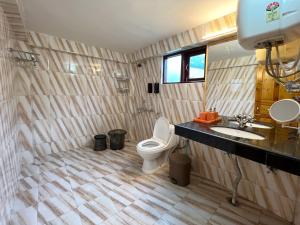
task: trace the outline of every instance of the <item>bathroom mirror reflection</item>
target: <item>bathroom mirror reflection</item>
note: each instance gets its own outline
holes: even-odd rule
[[[232,116],[240,113],[244,113],[254,116],[255,120],[265,122],[274,123],[269,114],[269,110],[272,104],[278,100],[295,97],[295,94],[286,92],[284,88],[276,83],[266,72],[260,56],[257,61],[257,56],[255,51],[249,51],[242,48],[239,44],[237,40],[232,40],[208,46],[208,59],[207,88],[208,98],[206,107],[207,109],[216,107],[221,115]]]
[[[257,63],[255,57],[255,51],[249,51],[242,48],[239,44],[237,40],[231,40],[229,41],[208,46],[208,58],[207,77],[206,81],[207,87],[207,102],[206,107],[207,109],[216,108],[221,115],[230,116],[236,115],[241,113],[245,113],[254,117],[255,94],[256,72]]]
[[[232,40],[225,42],[209,46],[208,49],[208,64],[217,63],[215,62],[225,61],[229,59],[237,59],[241,57],[248,56],[254,56],[256,51],[252,50],[246,50],[240,46],[237,40]],[[218,64],[219,68],[221,68],[225,66],[220,63]]]

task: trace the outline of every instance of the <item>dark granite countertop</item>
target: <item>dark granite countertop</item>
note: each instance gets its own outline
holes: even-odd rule
[[[253,140],[226,135],[211,130],[210,127],[215,126],[221,126],[239,129],[238,125],[231,123],[228,119],[228,117],[222,117],[222,121],[212,124],[202,124],[194,122],[189,122],[175,125],[175,133],[180,136],[214,147],[227,152],[233,154],[261,163],[265,164],[271,167],[276,168],[298,175],[300,175],[300,140],[297,135],[297,130],[286,128],[282,128],[279,126],[274,126],[270,124],[264,124],[273,127],[272,129],[265,129],[248,127],[241,129],[250,132],[263,136],[265,140]]]

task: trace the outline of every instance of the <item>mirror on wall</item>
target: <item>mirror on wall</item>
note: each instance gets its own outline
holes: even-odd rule
[[[240,46],[237,40],[233,40],[209,46],[208,49],[208,64],[214,63],[215,62],[222,61],[230,59],[238,58],[246,56],[254,56],[255,54],[255,50],[246,50]]]
[[[206,109],[215,108],[218,110],[221,115],[229,116],[233,116],[241,113],[245,113],[254,116],[255,95],[256,71],[257,64],[256,62],[255,51],[249,51],[242,48],[236,39],[229,41],[209,46],[208,47],[207,77],[206,81],[207,89],[207,102]]]
[[[243,49],[236,40],[229,41],[209,46],[208,47],[207,78],[206,76],[207,88],[207,109],[216,107],[220,111],[222,115],[232,116],[234,114],[246,112],[248,114],[252,114],[257,121],[268,122],[273,122],[269,114],[269,109],[273,103],[279,100],[289,98],[293,98],[296,94],[287,93],[285,89],[279,85],[266,73],[264,65],[256,62],[256,52]]]

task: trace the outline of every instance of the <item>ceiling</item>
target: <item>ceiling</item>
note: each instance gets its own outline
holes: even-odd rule
[[[131,52],[172,35],[183,31],[230,13],[236,10],[237,0],[135,0],[35,0],[23,0],[24,2],[26,28],[31,30],[82,42],[87,44],[111,49],[123,52]]]

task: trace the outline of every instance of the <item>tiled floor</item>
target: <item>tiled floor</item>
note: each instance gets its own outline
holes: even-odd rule
[[[15,202],[14,211],[10,224],[29,225],[60,225],[64,224],[71,225],[96,225],[100,224],[111,225],[126,224],[135,225],[143,225],[198,224],[268,224],[272,225],[281,224],[289,224],[264,211],[249,202],[241,200],[239,207],[233,207],[224,200],[231,194],[212,183],[196,176],[192,176],[192,184],[185,188],[179,187],[170,183],[168,179],[168,169],[165,168],[153,175],[144,175],[141,171],[142,160],[136,153],[135,144],[127,143],[126,148],[120,151],[107,150],[102,152],[97,152],[84,148],[52,155],[36,160],[35,164],[23,168],[20,184],[20,191]]]

